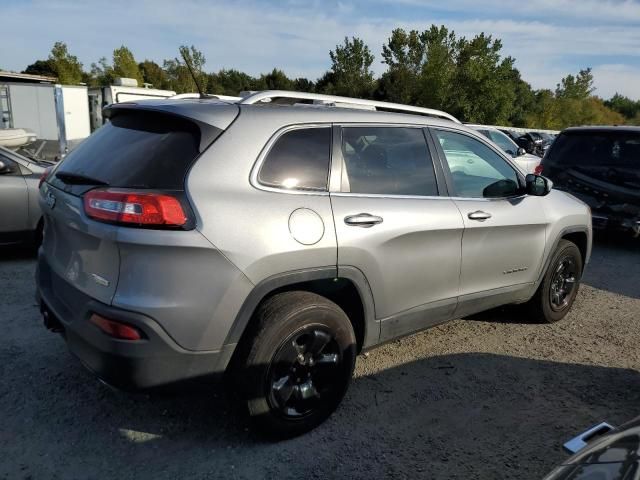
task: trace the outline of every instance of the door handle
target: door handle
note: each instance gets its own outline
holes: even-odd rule
[[[358,226],[360,227],[369,228],[375,225],[383,222],[383,218],[378,216],[373,215],[366,213],[361,213],[359,214],[353,215],[345,217],[344,220],[345,224],[352,226]]]
[[[474,212],[468,213],[468,218],[472,220],[484,221],[492,217],[493,216],[489,213],[482,211],[479,210]]]

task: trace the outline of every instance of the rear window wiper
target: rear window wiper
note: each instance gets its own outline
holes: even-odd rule
[[[54,175],[63,182],[67,184],[74,185],[93,185],[108,186],[109,184],[101,180],[97,179],[81,174],[69,172],[58,172]]]

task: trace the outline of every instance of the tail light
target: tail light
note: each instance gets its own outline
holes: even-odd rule
[[[136,328],[127,324],[112,320],[96,314],[92,314],[90,321],[106,334],[114,338],[125,340],[130,340],[132,341],[141,340],[143,337],[142,333]]]
[[[40,188],[44,182],[45,182],[49,175],[53,167],[52,168],[51,166],[46,168],[40,177],[39,181],[38,188]]]
[[[543,167],[542,163],[541,163],[537,165],[534,170],[534,174],[539,175],[541,175],[543,171]]]
[[[143,192],[135,192],[124,189],[92,189],[84,195],[84,205],[85,213],[91,218],[99,221],[110,222],[132,226],[142,226],[162,228],[185,227],[188,221],[188,217],[179,199],[175,196],[163,193]]]

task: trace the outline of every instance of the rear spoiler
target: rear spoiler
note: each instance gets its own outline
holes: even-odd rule
[[[110,119],[121,114],[125,114],[129,112],[147,112],[187,121],[197,126],[200,131],[200,142],[199,149],[202,153],[235,119],[239,112],[239,106],[221,102],[177,102],[164,100],[147,100],[136,102],[126,102],[108,105],[103,110],[103,118]]]

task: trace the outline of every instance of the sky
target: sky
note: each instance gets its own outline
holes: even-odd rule
[[[504,54],[514,57],[524,79],[535,88],[554,88],[562,77],[590,66],[593,70],[597,95],[607,99],[617,92],[640,100],[640,0],[307,0],[235,0],[231,1],[173,0],[0,0],[0,13],[2,37],[0,44],[0,68],[19,71],[37,59],[46,58],[54,41],[64,41],[87,69],[103,55],[110,59],[112,51],[123,44],[130,48],[138,61],[149,59],[161,64],[163,59],[176,56],[179,44],[195,45],[206,57],[205,71],[233,68],[255,75],[278,67],[291,77],[304,76],[315,80],[330,67],[329,51],[346,37],[357,36],[366,41],[375,57],[373,68],[378,75],[384,71],[380,53],[393,28],[425,30],[432,24],[443,24],[460,35],[468,37],[484,32],[502,40]]]

